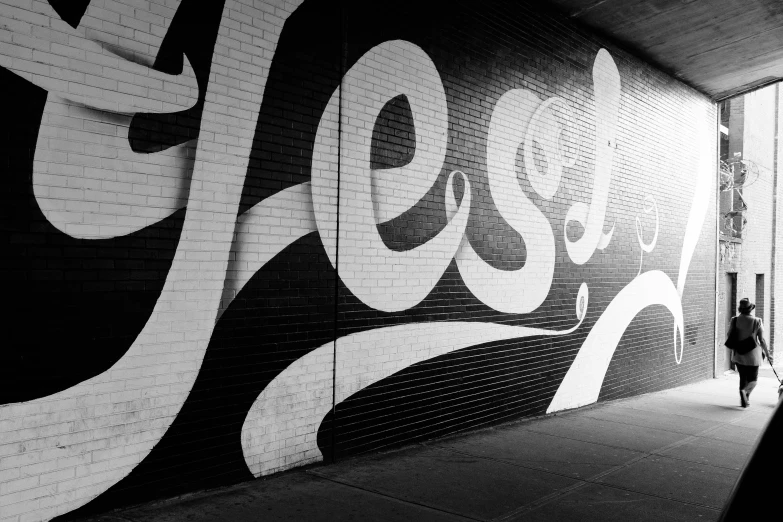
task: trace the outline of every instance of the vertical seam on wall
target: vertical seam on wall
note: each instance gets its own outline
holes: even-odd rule
[[[780,83],[775,88],[774,123],[773,156],[773,179],[772,202],[772,226],[771,257],[769,313],[770,314],[769,329],[769,337],[771,353],[774,355],[775,349],[775,290],[776,255],[777,217],[778,189],[778,156],[779,134],[779,103]]]
[[[337,427],[336,392],[336,375],[338,328],[339,288],[340,207],[342,136],[342,103],[343,85],[346,63],[346,49],[347,45],[344,18],[344,6],[340,2],[339,11],[339,38],[340,42],[339,53],[338,111],[338,138],[337,181],[336,224],[335,251],[334,299],[333,318],[333,358],[332,381],[332,411],[331,434],[331,461],[336,463],[336,431]]]

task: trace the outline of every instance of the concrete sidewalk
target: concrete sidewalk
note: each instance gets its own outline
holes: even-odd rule
[[[716,520],[747,457],[776,405],[778,384],[769,368],[762,372],[749,409],[739,408],[736,374],[666,391],[597,405],[543,418],[521,421],[324,466],[287,472],[270,478],[221,489],[124,509],[82,520],[94,522],[141,521],[340,521],[345,520],[402,521],[603,521]]]

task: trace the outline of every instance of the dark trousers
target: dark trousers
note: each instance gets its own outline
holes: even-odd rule
[[[758,376],[759,366],[751,366],[739,364],[735,364],[739,373],[739,389],[744,390],[749,394],[755,386]]]

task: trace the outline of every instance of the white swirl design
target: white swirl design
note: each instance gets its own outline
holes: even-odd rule
[[[567,211],[566,222],[578,222],[584,229],[583,235],[573,243],[565,236],[566,247],[571,260],[579,266],[588,261],[596,249],[604,249],[608,245],[614,230],[614,225],[608,234],[603,232],[614,154],[621,93],[620,73],[610,54],[602,48],[597,54],[593,67],[593,73],[596,119],[595,171],[591,201],[589,206],[584,203],[576,203]]]
[[[495,205],[505,221],[522,236],[525,242],[526,258],[524,266],[514,271],[496,269],[483,260],[473,248],[467,236],[463,238],[456,260],[462,279],[473,294],[490,307],[505,313],[527,313],[536,309],[545,300],[552,282],[555,262],[555,240],[550,223],[540,210],[525,194],[519,184],[515,167],[518,146],[526,139],[526,129],[534,129],[530,122],[536,117],[536,109],[542,101],[529,91],[517,88],[504,94],[497,103],[491,117],[487,142],[487,169],[490,188]],[[551,197],[554,193],[550,183],[545,193]]]
[[[243,424],[241,438],[244,457],[250,471],[257,477],[323,459],[317,444],[316,435],[323,419],[333,407],[366,387],[410,366],[460,349],[496,341],[537,336],[561,336],[574,332],[581,324],[584,317],[584,312],[573,327],[560,331],[486,323],[467,322],[420,323],[386,327],[349,335],[337,340],[335,396],[333,401],[332,369],[335,345],[330,341],[297,360],[274,378],[258,397],[249,411]],[[587,308],[588,290],[586,285],[582,284],[576,299],[578,313]],[[305,390],[301,385],[302,381],[309,383]]]
[[[36,200],[44,216],[55,228],[77,239],[103,239],[126,235],[158,222],[186,205],[197,140],[191,140],[154,154],[135,153],[128,142],[129,125],[135,112],[174,112],[192,107],[197,101],[199,91],[194,71],[185,56],[181,74],[168,74],[138,63],[145,45],[136,46],[133,53],[135,62],[113,53],[117,46],[107,43],[122,26],[112,22],[110,10],[90,4],[85,15],[92,26],[104,24],[104,31],[87,30],[91,36],[107,41],[98,43],[64,22],[47,2],[37,3],[35,16],[29,17],[16,7],[0,2],[0,36],[12,56],[18,48],[10,34],[27,26],[28,34],[22,38],[34,37],[36,47],[49,50],[31,56],[21,53],[7,64],[0,54],[0,65],[48,91],[37,140],[33,165],[33,187]],[[149,53],[157,52],[178,5],[177,1],[158,11],[155,31],[162,34],[144,33]],[[128,9],[122,16],[130,23],[145,23],[132,17],[146,15],[143,9]],[[143,61],[154,62],[148,55]]]
[[[696,181],[683,240],[677,283],[678,293],[682,296],[690,262],[694,254],[709,207],[709,203],[715,187],[715,179],[713,163],[715,155],[699,154],[695,177]],[[696,120],[702,123],[696,134],[696,138],[699,145],[699,150],[715,150],[708,140],[712,133],[707,118],[701,117]]]
[[[561,98],[554,97],[546,100],[538,107],[532,117],[525,133],[523,154],[525,167],[528,180],[539,195],[546,200],[551,200],[558,188],[563,172],[563,167],[573,167],[576,163],[577,157],[568,158],[565,154],[566,147],[563,142],[563,136],[566,129],[556,116],[555,106],[562,112],[561,120],[572,128],[574,124],[574,115],[569,105]],[[534,143],[538,144],[543,154],[543,159],[546,164],[546,172],[541,172],[536,163]]]
[[[657,204],[655,200],[652,196],[645,196],[643,207],[644,212],[648,214],[654,210],[655,214],[655,227],[653,239],[648,243],[644,243],[642,225],[638,215],[635,219],[637,238],[642,252],[640,258],[640,264],[637,276],[641,273],[643,260],[643,256],[644,252],[650,253],[655,247],[657,243],[659,228],[659,217]]]
[[[283,190],[259,202],[238,217],[232,249],[227,271],[219,318],[253,275],[284,249],[302,237],[317,230],[312,210],[310,183],[304,183]]]
[[[659,271],[647,272],[638,276],[618,294],[592,328],[549,406],[547,413],[590,404],[597,400],[607,370],[620,338],[632,320],[642,309],[655,304],[662,304],[670,310],[674,318],[673,333],[673,347],[676,364],[682,363],[684,344],[684,329],[682,305],[681,301],[688,269],[705,221],[715,181],[709,154],[699,154],[692,202],[685,231],[676,288],[668,276]],[[708,140],[709,132],[709,119],[697,113],[693,120],[702,122],[696,132],[700,151],[711,150]],[[642,248],[654,248],[658,235],[647,246],[640,241]]]
[[[628,326],[640,311],[649,306],[659,304],[669,309],[675,320],[675,334],[679,328],[681,344],[683,340],[683,313],[679,295],[670,278],[662,271],[649,271],[638,276],[615,297],[590,331],[548,408],[547,413],[591,404],[597,401],[605,375],[617,346]]]
[[[403,252],[385,246],[376,226],[407,212],[432,188],[444,168],[449,126],[445,89],[434,63],[420,47],[400,39],[381,43],[365,54],[347,73],[324,110],[315,138],[310,182],[285,189],[236,217],[267,77],[282,26],[301,1],[271,6],[246,0],[226,0],[218,35],[202,121],[218,123],[241,106],[245,116],[201,133],[199,139],[151,156],[135,154],[126,142],[130,115],[105,112],[171,112],[192,106],[199,93],[187,58],[181,75],[167,75],[138,64],[129,64],[52,16],[40,18],[84,49],[102,66],[138,76],[140,86],[164,85],[148,97],[117,95],[108,89],[70,91],[57,81],[58,64],[43,64],[55,73],[38,75],[29,63],[0,56],[0,65],[49,90],[36,152],[33,190],[43,212],[55,227],[77,238],[104,238],[127,234],[154,223],[187,203],[187,213],[172,267],[151,317],[127,353],[107,371],[59,393],[23,403],[0,406],[8,444],[21,444],[21,455],[47,463],[46,473],[62,473],[63,494],[54,501],[45,485],[30,489],[36,517],[50,517],[80,507],[122,479],[151,451],[175,419],[196,378],[217,319],[255,273],[291,243],[316,230],[343,283],[366,305],[385,312],[400,312],[419,304],[434,288],[453,259],[467,288],[487,306],[504,313],[529,313],[541,306],[551,289],[555,264],[555,238],[550,222],[518,185],[516,160],[521,143],[526,174],[537,195],[548,201],[556,194],[565,169],[577,165],[564,141],[576,118],[563,98],[542,99],[522,88],[504,93],[493,110],[487,136],[487,174],[492,197],[500,216],[524,239],[527,255],[524,267],[514,271],[497,270],[477,255],[465,232],[474,195],[467,175],[456,169],[447,178],[444,201],[448,223],[434,238]],[[571,334],[585,321],[589,288],[582,282],[575,300],[576,325],[563,331],[464,321],[406,324],[351,334],[319,347],[286,368],[258,395],[242,426],[241,443],[246,463],[255,477],[321,459],[315,438],[320,424],[330,409],[364,388],[414,364],[461,349],[495,341]],[[685,235],[677,286],[661,271],[640,272],[613,300],[591,330],[550,405],[549,412],[596,402],[613,354],[627,326],[642,309],[655,303],[668,307],[674,318],[675,359],[682,361],[683,317],[681,299],[687,273],[706,215],[713,181],[707,156],[703,154]],[[578,266],[609,245],[615,228],[603,234],[614,157],[621,90],[619,71],[609,53],[601,48],[593,66],[596,121],[595,168],[591,201],[572,204],[565,221],[581,223],[585,233],[576,241],[564,240],[569,257]],[[49,137],[60,131],[75,133],[78,129],[54,121],[70,115],[113,129],[103,148],[119,166],[101,172],[45,170],[44,164],[65,165]],[[410,164],[396,168],[371,170],[372,132],[384,104],[399,96],[407,97],[415,130],[415,152]],[[99,199],[113,196],[112,175],[136,175],[161,190],[143,202],[128,201],[125,209]],[[242,54],[248,60],[239,65],[253,80],[237,90],[230,64],[235,20],[242,19],[262,36]],[[56,435],[28,442],[21,438],[31,423],[78,410],[77,418],[47,425]],[[82,209],[71,215],[47,189],[67,182],[82,194],[68,199]],[[653,241],[644,244],[638,216],[636,234],[643,252],[651,252],[658,240],[658,206],[651,197],[645,198],[645,214],[655,210],[656,229]],[[122,424],[110,418],[125,406],[147,400],[155,407],[133,405],[134,422]],[[3,2],[6,29],[14,25],[14,6]],[[83,142],[104,140],[104,132],[85,130]],[[108,444],[122,445],[125,455],[103,454]],[[709,148],[707,122],[700,133],[702,150]],[[454,188],[460,177],[465,185],[458,205]],[[273,25],[259,8],[273,9]],[[0,494],[0,507],[17,501]],[[108,426],[116,435],[95,435]],[[78,107],[66,99],[99,109]]]
[[[33,423],[48,419],[64,419],[58,424],[50,424],[47,429],[54,435],[30,441],[19,440],[23,455],[31,462],[47,462],[46,473],[65,477],[56,485],[60,493],[55,495],[50,485],[39,485],[26,491],[28,505],[38,519],[47,519],[82,506],[121,480],[146,457],[176,418],[196,379],[216,321],[235,226],[238,207],[257,124],[259,104],[246,105],[243,100],[230,95],[235,80],[229,76],[230,69],[221,68],[226,73],[212,72],[202,118],[211,122],[237,106],[247,106],[245,118],[235,118],[230,135],[236,146],[232,154],[216,154],[213,133],[200,133],[186,215],[180,239],[168,276],[150,318],[126,354],[108,370],[61,392],[23,403],[0,405],[4,442],[11,445]],[[242,65],[258,79],[247,86],[259,100],[263,97],[268,72],[279,31],[262,31],[266,41],[247,56],[254,61]],[[223,60],[222,54],[235,43],[231,35],[237,13],[249,12],[248,0],[226,0],[212,62]],[[298,2],[290,2],[276,12],[283,22],[298,6]],[[117,424],[117,413],[131,411],[133,420]],[[259,18],[242,16],[250,23],[262,26],[267,23],[259,12]],[[10,493],[0,495],[0,507],[16,501]],[[110,444],[124,447],[124,452],[107,454]],[[216,201],[214,187],[216,178],[220,180],[220,199]],[[74,418],[62,412],[78,412],[78,417]],[[237,95],[248,96],[247,91],[236,91]],[[141,407],[142,400],[155,406]],[[10,459],[0,459],[4,467]]]
[[[167,74],[120,57],[104,46],[87,38],[62,20],[48,2],[37,2],[34,8],[46,11],[33,17],[24,16],[16,2],[4,0],[0,12],[0,39],[6,48],[0,56],[0,65],[40,87],[69,101],[100,110],[129,114],[138,112],[155,113],[172,113],[190,108],[197,102],[199,91],[195,74],[187,58],[183,54],[183,71],[178,75]],[[17,12],[24,24],[35,27],[35,35],[40,38],[50,52],[37,54],[34,59],[10,58],[25,56],[24,47],[13,43],[11,36],[14,27],[18,27]],[[94,70],[97,65],[106,72],[104,77],[81,72]]]
[[[71,103],[50,92],[46,100],[35,150],[35,160],[33,164],[33,188],[36,200],[44,216],[56,228],[72,237],[86,239],[103,239],[127,235],[159,222],[187,204],[190,179],[196,154],[196,140],[191,140],[157,153],[137,153],[130,148],[128,134],[132,116],[102,111]],[[58,148],[63,141],[57,138],[64,133],[80,136],[84,143],[79,144],[90,149],[94,160],[99,160],[101,165],[70,165],[66,169],[57,159],[65,153]],[[63,195],[62,190],[67,190],[67,201]],[[82,125],[86,119],[90,124]]]
[[[467,177],[461,207],[442,231],[423,245],[408,251],[393,251],[385,245],[378,231],[372,185],[374,174],[377,187],[395,188],[396,216],[408,209],[404,204],[413,204],[432,186],[440,173],[445,156],[448,121],[445,92],[435,65],[424,51],[409,42],[396,40],[383,43],[368,51],[346,74],[343,80],[343,112],[346,116],[342,128],[342,144],[338,148],[339,89],[332,95],[318,127],[313,154],[311,186],[314,214],[320,237],[331,262],[350,291],[369,306],[388,312],[402,311],[418,304],[433,288],[453,258],[464,234],[471,206],[471,192]],[[416,148],[413,160],[403,167],[372,172],[370,162],[373,126],[385,103],[400,95],[405,95],[409,102],[416,133]],[[445,193],[446,203],[455,205],[453,185],[456,176],[452,172]],[[337,267],[337,246],[338,192],[339,196],[340,258]],[[383,66],[384,75],[373,74],[373,70]],[[342,172],[338,179],[338,153]],[[385,218],[393,217],[394,212],[387,212]],[[387,291],[393,284],[394,292]]]
[[[711,160],[715,155],[699,154],[696,172],[696,182],[683,241],[677,284],[678,294],[682,297],[689,266],[696,248],[706,216],[708,212],[710,199],[715,189],[715,182],[714,170]],[[714,150],[707,139],[710,135],[709,119],[701,117],[695,120],[702,122],[700,128],[697,129],[696,137],[700,150]],[[681,364],[685,344],[681,343],[678,355],[676,340],[676,324],[675,327],[675,337],[674,352],[676,364]]]

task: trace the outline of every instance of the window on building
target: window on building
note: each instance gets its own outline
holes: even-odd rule
[[[735,315],[736,315],[738,302],[737,295],[737,273],[727,273],[728,307],[729,305],[727,318],[728,317],[729,319]]]
[[[765,294],[764,290],[765,276],[764,274],[756,274],[756,293],[755,302],[756,306],[755,315],[763,319],[764,318],[765,304]]]

